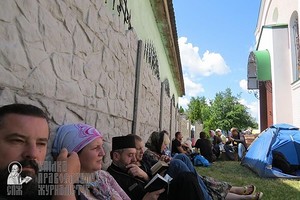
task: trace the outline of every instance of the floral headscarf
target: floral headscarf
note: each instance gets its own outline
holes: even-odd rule
[[[89,125],[85,124],[71,124],[67,125],[63,125],[58,128],[54,141],[52,149],[52,155],[57,156],[60,152],[62,148],[66,148],[70,154],[72,152],[77,152],[77,153],[87,145],[97,138],[102,138],[103,136],[100,132],[93,127]]]

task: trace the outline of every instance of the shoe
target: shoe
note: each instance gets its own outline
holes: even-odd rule
[[[246,185],[248,186],[244,186],[244,191],[243,195],[251,195],[255,193],[256,191],[256,186],[254,185]],[[251,188],[253,189],[249,192],[248,192],[250,187]]]
[[[258,192],[254,194],[252,194],[252,199],[255,200],[261,200],[263,195],[263,193],[262,192]]]

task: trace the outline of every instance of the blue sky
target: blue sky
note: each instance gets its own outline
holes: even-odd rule
[[[255,47],[255,31],[259,14],[260,0],[191,0],[187,1],[181,0],[173,0],[176,22],[181,60],[185,84],[185,96],[179,99],[179,105],[187,108],[190,97],[204,96],[209,99],[213,99],[217,92],[223,91],[227,88],[231,88],[234,97],[241,93],[241,97],[240,102],[249,108],[249,112],[253,117],[258,118],[258,100],[254,97],[253,93],[250,94],[247,89],[247,63],[249,54]]]

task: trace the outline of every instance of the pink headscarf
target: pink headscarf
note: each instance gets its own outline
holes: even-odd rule
[[[70,154],[72,152],[77,152],[77,153],[87,145],[97,138],[101,138],[104,136],[93,127],[89,125],[85,124],[70,124],[68,125],[63,125],[58,128],[54,141],[52,149],[52,152],[53,156],[57,156],[60,152],[62,148],[66,148]]]

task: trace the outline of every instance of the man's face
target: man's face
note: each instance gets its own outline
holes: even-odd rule
[[[180,141],[182,141],[183,137],[181,133],[179,133],[177,139]]]
[[[141,141],[137,141],[136,139],[135,143],[136,147],[136,157],[137,161],[141,161],[143,157],[144,151],[144,143]]]
[[[122,152],[116,153],[119,155],[114,157],[114,161],[116,162],[118,166],[124,169],[126,169],[126,166],[133,163],[136,163],[137,159],[136,161],[136,148],[128,148],[124,149]]]
[[[237,136],[238,134],[239,133],[235,130],[233,130],[232,133],[233,136]]]
[[[29,116],[17,114],[7,114],[3,119],[2,123],[0,126],[0,169],[5,170],[11,162],[16,161],[20,162],[25,161],[35,161],[39,164],[43,163],[45,159],[49,134],[49,129],[47,121],[44,119],[39,117]],[[22,165],[22,171],[30,174],[34,174],[37,172],[31,167]]]

